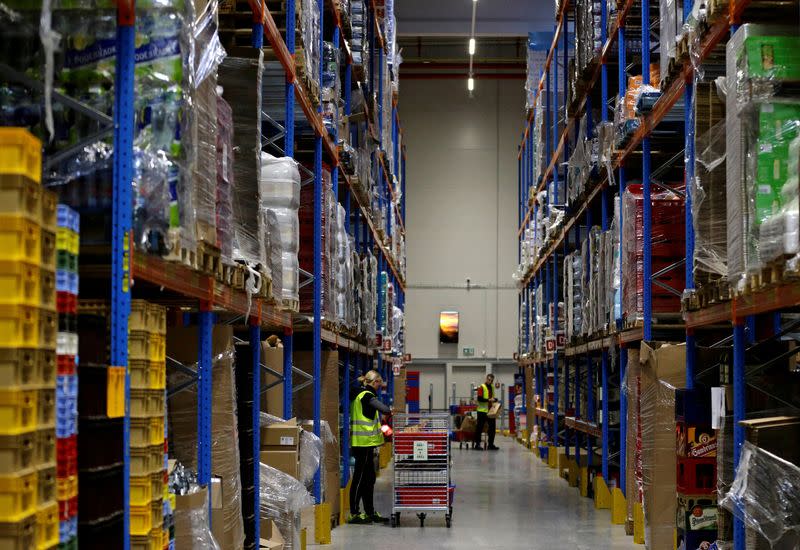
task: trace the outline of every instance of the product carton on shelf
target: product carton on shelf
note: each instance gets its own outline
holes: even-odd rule
[[[277,450],[278,446],[270,449],[261,451],[260,456],[260,462],[264,464],[289,475],[296,479],[300,478],[300,470],[298,449],[296,447],[288,450]]]
[[[261,446],[262,450],[274,450],[281,451],[295,449],[299,448],[300,440],[300,434],[302,429],[297,423],[296,419],[291,419],[284,422],[276,423],[261,427]]]

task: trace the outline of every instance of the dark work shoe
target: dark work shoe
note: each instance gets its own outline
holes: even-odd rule
[[[349,519],[348,518],[348,523],[353,524],[369,524],[373,522],[365,513],[361,513],[356,515],[351,515]]]
[[[493,445],[488,447],[488,450],[499,450],[499,447]]]
[[[371,515],[366,517],[373,523],[377,523],[384,524],[389,523],[389,518],[386,518],[377,513],[375,513]]]

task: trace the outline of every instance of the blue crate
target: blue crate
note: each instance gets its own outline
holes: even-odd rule
[[[78,420],[76,416],[72,416],[65,419],[57,418],[56,425],[56,434],[57,438],[67,438],[77,434],[78,428]]]
[[[69,375],[57,375],[56,386],[56,394],[57,400],[72,398],[77,398],[78,392],[78,381],[77,374],[73,374]]]
[[[76,273],[61,269],[56,270],[56,290],[59,292],[67,292],[75,295],[79,295],[79,275]]]
[[[80,216],[78,212],[64,204],[58,204],[57,209],[57,226],[73,230],[77,233],[79,233],[80,223]]]
[[[73,538],[77,536],[78,524],[78,520],[77,515],[69,519],[60,521],[59,526],[59,541],[62,543],[69,542]]]

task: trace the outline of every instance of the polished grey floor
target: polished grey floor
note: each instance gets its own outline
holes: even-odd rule
[[[509,438],[498,437],[500,452],[484,452],[453,449],[452,479],[456,486],[452,529],[446,529],[443,516],[428,515],[423,529],[412,513],[401,518],[401,527],[344,525],[333,531],[333,544],[327,548],[348,549],[407,550],[412,549],[459,550],[490,549],[577,550],[627,550],[638,548],[625,534],[623,526],[611,526],[609,510],[595,510],[592,500],[584,498],[531,453]],[[391,513],[391,469],[382,471],[376,487],[376,507],[382,515]]]

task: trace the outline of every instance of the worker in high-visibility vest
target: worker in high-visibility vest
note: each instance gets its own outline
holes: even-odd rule
[[[351,453],[355,463],[350,492],[350,513],[349,524],[387,523],[388,519],[381,516],[374,510],[373,495],[376,478],[375,461],[376,449],[384,444],[384,436],[381,430],[381,414],[391,414],[391,408],[382,403],[376,396],[383,383],[381,375],[375,369],[358,378],[360,385],[355,386],[350,390],[351,406]],[[360,513],[360,501],[364,506],[364,513]]]
[[[487,436],[489,450],[499,450],[494,444],[496,429],[496,419],[488,416],[490,408],[496,401],[494,393],[494,375],[490,373],[486,377],[485,382],[478,387],[477,392],[477,426],[472,449],[484,450],[481,443],[482,433],[485,425],[488,425]]]

